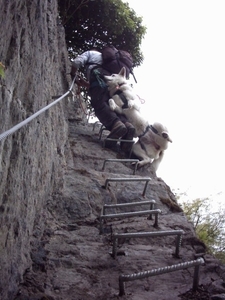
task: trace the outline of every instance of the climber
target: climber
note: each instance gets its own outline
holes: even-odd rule
[[[106,128],[111,133],[106,137],[113,139],[118,139],[120,138],[128,140],[133,140],[135,130],[133,126],[127,121],[126,117],[122,115],[118,116],[115,112],[111,110],[108,104],[108,101],[110,97],[108,91],[107,86],[105,82],[104,75],[111,75],[109,72],[102,68],[102,53],[95,49],[81,53],[83,54],[79,55],[72,61],[71,74],[73,79],[76,73],[80,67],[85,67],[86,71],[86,76],[88,81],[81,79],[76,83],[83,85],[89,89],[89,93],[91,100],[91,104],[94,109],[95,115],[99,120]],[[132,143],[121,143],[121,149],[125,152],[129,152],[132,146]],[[105,141],[105,147],[109,148],[114,149],[117,143],[113,141]]]

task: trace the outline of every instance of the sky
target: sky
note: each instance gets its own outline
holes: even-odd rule
[[[219,0],[137,0],[124,0],[134,9],[137,15],[143,17],[143,25],[147,27],[147,32],[142,42],[141,48],[144,55],[144,62],[140,67],[133,69],[138,83],[133,82],[134,90],[145,102],[141,107],[142,114],[152,123],[156,121],[163,123],[168,129],[173,142],[166,151],[164,158],[156,174],[163,179],[173,190],[179,193],[186,193],[192,199],[209,197],[214,201],[224,201],[225,195],[224,177],[225,169],[225,144],[224,140],[225,120],[224,114],[225,84],[225,0]]]

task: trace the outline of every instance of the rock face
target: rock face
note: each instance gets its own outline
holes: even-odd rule
[[[210,255],[205,254],[205,246],[196,237],[192,226],[187,220],[169,187],[148,166],[134,173],[134,166],[126,162],[107,162],[103,171],[103,164],[106,159],[124,158],[123,153],[117,153],[104,148],[98,134],[99,128],[85,122],[80,116],[80,100],[72,101],[66,98],[14,133],[0,141],[0,299],[5,300],[51,299],[58,300],[89,300],[130,299],[135,300],[156,299],[161,300],[174,299],[225,299],[224,276],[224,267]],[[53,101],[52,96],[64,94],[69,88],[67,75],[69,64],[65,43],[64,33],[57,16],[57,2],[32,0],[12,1],[0,0],[1,8],[0,15],[1,31],[0,60],[6,66],[5,78],[0,80],[0,134],[6,131]],[[100,220],[103,205],[140,202],[155,200],[155,209],[161,210],[158,216],[158,226],[155,226],[155,214],[151,220],[145,215],[139,215],[123,218]],[[205,265],[200,266],[198,290],[192,292],[194,267],[125,283],[125,295],[119,297],[119,275],[129,275],[189,262],[202,257]],[[169,231],[184,230],[183,239],[180,246],[176,249],[176,236],[169,235],[165,236],[124,238],[120,239],[117,246],[118,254],[112,258],[113,236],[117,233],[132,233]],[[122,208],[107,208],[107,214],[135,212],[149,209],[149,204]],[[140,179],[143,181],[110,181],[106,188],[107,179]],[[151,178],[145,191],[145,178]],[[173,255],[178,248],[179,258]]]
[[[46,219],[46,202],[63,187],[65,160],[64,152],[66,148],[68,131],[65,119],[65,102],[62,102],[53,107],[16,132],[0,142],[0,276],[0,300],[13,299],[18,290],[18,284],[22,281],[25,270],[31,266],[32,262],[31,254],[34,241],[42,236]],[[5,66],[5,78],[0,80],[0,134],[16,125],[53,101],[52,96],[65,92],[68,88],[66,73],[68,66],[68,57],[65,45],[64,30],[58,25],[57,10],[57,1],[42,1],[34,0],[10,1],[0,0],[0,22],[1,26],[0,39],[0,60]]]

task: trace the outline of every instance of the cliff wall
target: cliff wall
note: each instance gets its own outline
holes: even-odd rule
[[[126,294],[123,299],[135,300],[156,299],[160,300],[199,299],[225,299],[224,276],[224,267],[210,255],[206,254],[205,246],[197,239],[192,225],[187,220],[170,189],[164,181],[156,176],[149,166],[134,173],[134,166],[124,162],[109,163],[103,171],[103,164],[106,159],[124,158],[123,153],[118,153],[105,149],[99,137],[99,128],[85,122],[85,114],[81,117],[81,104],[79,96],[74,103],[69,97],[61,101],[20,129],[0,141],[0,300],[39,300],[43,299],[56,300],[100,300],[119,299],[118,275],[137,273],[195,260],[201,257],[205,263],[200,268],[199,286],[196,292],[192,291],[194,274],[193,268],[126,283]],[[0,79],[0,134],[13,127],[53,101],[54,96],[64,94],[69,89],[70,79],[67,75],[70,69],[65,42],[64,32],[59,20],[56,0],[24,0],[18,1],[0,0],[0,21],[1,27],[0,60],[5,66],[5,77]],[[140,202],[155,200],[155,209],[161,209],[157,227],[154,220],[144,216],[104,221],[102,233],[100,218],[104,204]],[[113,234],[117,233],[160,232],[158,231],[184,230],[184,237],[179,247],[180,257],[174,256],[176,242],[174,236],[138,239],[122,239],[118,246],[118,256],[112,257]],[[105,183],[108,178],[151,178],[143,197],[143,182],[111,182],[106,188]],[[114,207],[109,213],[118,213]],[[138,208],[132,207],[133,212],[137,212]]]
[[[16,132],[0,142],[0,257],[1,264],[0,273],[0,299],[12,299],[24,272],[32,264],[30,255],[33,237],[39,237],[44,229],[46,201],[62,189],[65,160],[64,152],[67,141],[67,124],[65,120],[65,101],[53,107]],[[0,23],[0,60],[5,66],[5,78],[0,80],[0,134],[16,125],[53,101],[52,96],[61,94],[68,89],[66,70],[68,66],[68,60],[63,29],[59,24],[57,8],[57,1],[45,1],[34,0],[10,1],[0,0]]]

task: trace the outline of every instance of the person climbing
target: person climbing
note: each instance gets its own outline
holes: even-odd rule
[[[91,49],[93,50],[86,51],[76,57],[72,62],[71,71],[71,75],[73,79],[80,67],[85,67],[86,77],[88,81],[83,80],[79,80],[78,84],[82,85],[89,89],[89,93],[91,100],[91,104],[94,110],[96,116],[99,120],[105,127],[111,133],[106,137],[112,139],[117,139],[121,138],[127,140],[133,140],[135,129],[132,124],[128,122],[125,116],[121,115],[120,116],[110,109],[108,102],[109,98],[110,98],[107,86],[103,75],[112,75],[102,67],[102,53],[95,49]],[[125,152],[129,152],[132,146],[132,143],[121,143],[121,149]],[[114,149],[117,143],[118,142],[113,141],[109,141],[105,140],[105,147],[109,148]]]

